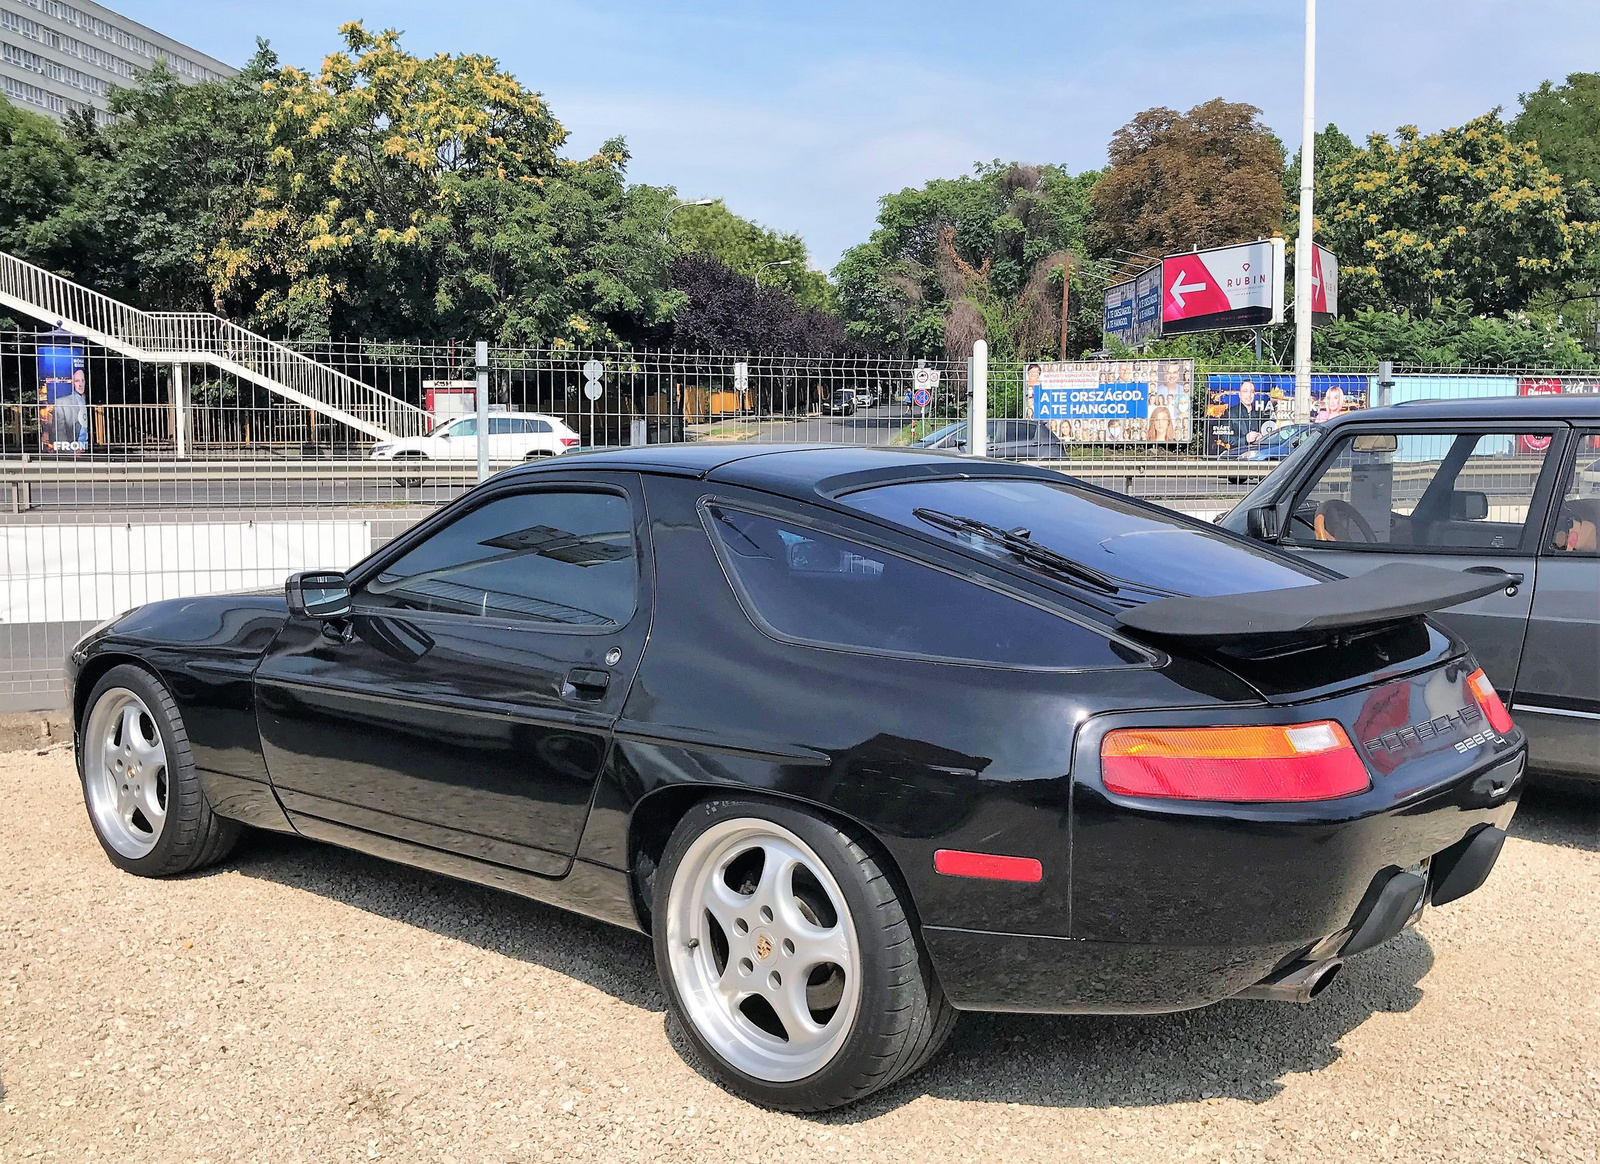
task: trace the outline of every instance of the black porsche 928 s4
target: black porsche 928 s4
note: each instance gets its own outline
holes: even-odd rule
[[[1343,959],[1394,937],[1423,911],[1477,889],[1495,861],[1520,792],[1526,742],[1465,647],[1424,615],[1509,584],[1510,578],[1397,564],[1350,581],[1200,522],[1042,470],[940,454],[880,448],[680,446],[570,456],[495,476],[346,572],[302,572],[279,592],[153,602],[100,626],[76,645],[69,660],[79,765],[91,822],[110,860],[133,874],[167,877],[222,859],[245,826],[303,834],[522,894],[652,934],[664,990],[694,1049],[732,1090],[771,1107],[818,1111],[855,1100],[914,1071],[938,1050],[959,1010],[1140,1013],[1192,1008],[1234,996],[1308,1002],[1332,981]]]

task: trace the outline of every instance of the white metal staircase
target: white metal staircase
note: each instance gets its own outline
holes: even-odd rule
[[[421,409],[217,316],[205,313],[147,313],[0,251],[0,306],[27,314],[128,357],[159,364],[202,363],[226,371],[325,416],[381,440],[421,434],[429,428],[429,415]]]

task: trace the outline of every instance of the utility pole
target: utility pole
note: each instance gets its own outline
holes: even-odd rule
[[[477,341],[475,348],[476,379],[475,392],[475,406],[477,441],[477,478],[480,483],[490,477],[489,456],[489,389],[488,346],[486,341]]]
[[[1299,228],[1296,247],[1295,296],[1295,382],[1294,415],[1297,424],[1309,423],[1311,415],[1312,267],[1314,250],[1313,231],[1314,157],[1315,29],[1315,0],[1305,0],[1305,56],[1299,216]]]
[[[1070,267],[1068,261],[1064,260],[1063,267],[1063,287],[1061,317],[1060,346],[1060,359],[1064,362],[1067,358],[1067,348],[1069,309],[1069,287],[1068,280]]]

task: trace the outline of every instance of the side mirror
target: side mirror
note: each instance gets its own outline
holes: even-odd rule
[[[1261,541],[1276,542],[1280,535],[1279,515],[1275,506],[1261,506],[1249,510],[1246,516],[1247,532],[1251,537]]]
[[[295,616],[322,619],[342,618],[349,614],[351,596],[348,582],[341,572],[326,570],[313,570],[300,572],[290,576],[286,582],[286,598],[290,613]]]
[[[1487,495],[1482,491],[1452,491],[1450,499],[1450,521],[1478,521],[1487,519],[1489,508]]]

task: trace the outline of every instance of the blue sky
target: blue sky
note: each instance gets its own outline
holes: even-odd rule
[[[998,158],[1061,163],[1077,169],[1101,166],[1111,132],[1139,110],[1162,103],[1182,110],[1215,96],[1255,104],[1292,152],[1300,138],[1303,4],[1298,0],[990,1],[811,0],[684,3],[350,0],[109,0],[118,10],[231,63],[243,63],[263,35],[287,62],[311,66],[336,45],[336,26],[347,18],[402,30],[413,53],[485,51],[546,98],[571,133],[568,154],[585,155],[614,133],[628,138],[634,179],[675,185],[683,197],[720,196],[738,213],[807,239],[815,265],[828,270],[845,248],[867,238],[882,194],[969,171],[975,161]],[[1430,130],[1461,122],[1497,104],[1514,111],[1518,93],[1573,71],[1600,69],[1600,2],[1589,0],[1325,0],[1320,7],[1318,124],[1333,121],[1356,139],[1409,122]]]

